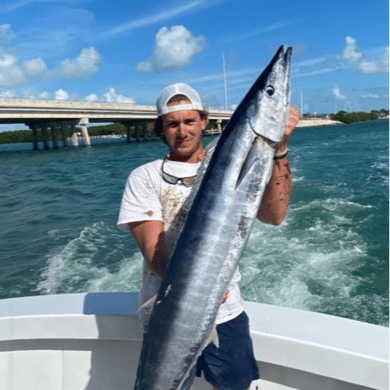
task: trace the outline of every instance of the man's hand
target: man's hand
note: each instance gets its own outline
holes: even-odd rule
[[[276,145],[275,153],[280,153],[279,158],[275,160],[271,177],[266,188],[257,216],[258,219],[263,222],[275,225],[279,225],[284,219],[287,211],[291,190],[292,181],[289,166],[287,153],[285,153],[287,148],[287,143],[296,126],[299,121],[299,113],[295,108],[291,107],[290,108],[289,122],[285,130],[283,140]]]
[[[299,122],[299,113],[294,107],[290,107],[289,120],[288,124],[285,130],[283,138],[276,146],[276,153],[281,152],[282,152],[286,149],[288,140],[291,135],[293,132],[296,126]]]
[[[229,290],[226,290],[225,294],[224,295],[222,300],[222,304],[226,302],[227,299],[229,294]]]

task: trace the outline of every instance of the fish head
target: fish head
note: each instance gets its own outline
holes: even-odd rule
[[[252,129],[256,134],[265,138],[272,143],[280,142],[283,138],[284,131],[287,125],[289,114],[290,86],[290,74],[292,47],[289,47],[284,53],[284,47],[281,46],[269,64],[264,70],[248,93],[245,99],[247,102],[247,119]]]

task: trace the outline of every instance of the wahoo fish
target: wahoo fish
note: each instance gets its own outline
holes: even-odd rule
[[[247,242],[260,205],[263,194],[272,172],[275,145],[282,140],[289,114],[289,96],[291,48],[286,50],[281,46],[269,64],[261,74],[235,111],[216,145],[202,179],[198,175],[199,185],[186,220],[169,261],[166,272],[155,301],[143,343],[138,367],[135,390],[175,390],[181,388],[197,358],[209,342],[215,328],[215,320],[224,295],[236,269]]]

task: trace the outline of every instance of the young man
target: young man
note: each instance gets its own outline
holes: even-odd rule
[[[198,169],[207,152],[213,153],[202,147],[202,135],[208,123],[208,118],[198,93],[186,84],[179,83],[171,85],[163,89],[157,101],[157,109],[158,117],[155,128],[169,147],[170,153],[162,160],[157,160],[135,169],[128,178],[122,200],[118,223],[120,229],[131,231],[144,257],[143,284],[140,294],[140,316],[145,332],[150,313],[144,306],[156,294],[161,283],[169,257],[177,238],[186,215],[186,210],[181,207],[191,190],[191,185],[196,179]],[[249,387],[251,381],[258,379],[259,375],[250,339],[248,318],[244,311],[243,302],[238,285],[240,275],[237,269],[223,299],[217,318],[217,330],[220,344],[218,349],[213,343],[204,350],[190,376],[183,386],[183,390],[189,389],[196,375],[200,376],[202,371],[207,381],[217,389],[243,390]],[[258,219],[266,223],[280,224],[286,215],[291,187],[291,176],[288,164],[287,151],[287,141],[299,120],[298,112],[291,108],[289,124],[285,131],[285,138],[277,146],[273,171],[258,212]]]

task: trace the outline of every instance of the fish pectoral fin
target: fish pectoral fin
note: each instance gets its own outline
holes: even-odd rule
[[[138,308],[137,313],[144,313],[150,316],[157,298],[157,293],[150,298],[150,299],[145,302]]]
[[[253,165],[259,158],[261,146],[261,144],[265,142],[264,140],[258,137],[256,137],[253,142],[252,146],[248,153],[247,157],[244,162],[236,183],[235,190],[239,187],[244,178],[245,178]]]

